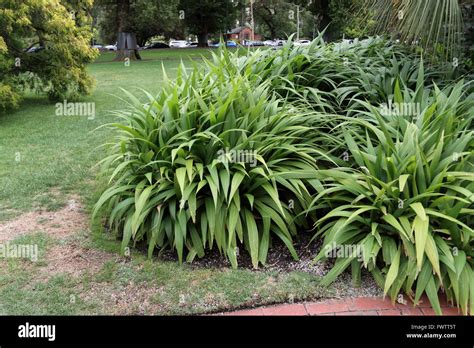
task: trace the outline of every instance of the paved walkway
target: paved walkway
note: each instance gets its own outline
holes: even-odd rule
[[[327,300],[319,302],[308,302],[293,304],[284,304],[272,306],[266,306],[252,309],[221,313],[218,315],[261,316],[285,316],[290,315],[294,316],[323,315],[337,316],[344,315],[389,316],[412,316],[435,315],[435,313],[426,297],[422,298],[423,302],[416,307],[412,305],[405,305],[397,303],[393,305],[390,300],[376,297],[362,297],[358,298],[351,298],[336,300]],[[461,315],[457,308],[450,306],[445,299],[440,299],[441,307],[444,315]]]

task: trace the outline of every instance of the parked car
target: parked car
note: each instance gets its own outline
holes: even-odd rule
[[[298,40],[294,42],[294,46],[307,46],[311,44],[311,41],[309,40],[304,39],[302,40]]]
[[[198,42],[190,42],[189,45],[189,47],[198,47],[199,43],[198,45]]]
[[[104,49],[110,51],[117,51],[117,43],[116,43],[112,45],[108,45],[104,46]]]
[[[185,48],[189,47],[189,43],[187,41],[183,40],[174,40],[169,42],[169,47],[172,48]]]
[[[271,40],[267,40],[263,42],[264,46],[267,46],[272,47],[277,45],[277,41]]]
[[[170,48],[170,46],[164,43],[160,42],[156,42],[145,46],[144,49],[161,49]]]
[[[260,41],[251,41],[247,40],[245,41],[244,41],[243,45],[245,46],[249,46],[253,47],[258,46],[264,46],[264,42]]]
[[[277,50],[282,48],[287,42],[286,40],[275,40],[275,44],[272,47],[273,50]]]
[[[226,46],[229,47],[236,47],[238,46],[236,42],[231,40],[230,40],[226,42]],[[219,42],[217,43],[213,42],[215,43],[211,43],[207,46],[212,47],[220,47],[221,43]]]

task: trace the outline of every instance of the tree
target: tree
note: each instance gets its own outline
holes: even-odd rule
[[[179,8],[180,10],[180,19],[183,19],[186,27],[198,36],[199,47],[207,47],[209,35],[217,32],[224,33],[231,29],[236,21],[237,17],[238,2],[230,0],[181,0]]]
[[[330,4],[329,10],[332,21],[330,26],[333,40],[340,39],[344,37],[355,38],[361,38],[369,35],[376,23],[370,12],[363,5],[363,0],[332,0]]]
[[[136,34],[137,42],[142,47],[151,37],[159,35],[169,38],[176,36],[183,36],[184,33],[181,22],[179,19],[179,9],[178,11],[179,0],[168,0],[164,1],[150,0],[136,0],[132,5],[131,11],[132,15],[131,24],[131,30]]]
[[[464,3],[460,5],[462,5],[464,26],[464,35],[462,45],[462,49],[466,59],[465,65],[470,72],[474,71],[474,10],[474,4]]]
[[[266,36],[272,39],[280,38],[284,38],[292,34],[297,31],[296,18],[296,5],[290,1],[282,0],[256,0],[254,4],[254,14],[256,23],[257,32]],[[310,15],[308,16],[309,13],[302,8],[300,12],[300,17],[304,23],[308,23],[312,20]]]
[[[294,3],[299,5],[312,13],[314,20],[314,27],[319,32],[325,30],[324,35],[324,39],[327,41],[334,41],[339,39],[349,31],[356,33],[361,33],[364,31],[358,29],[362,26],[366,26],[366,22],[365,25],[363,20],[367,18],[367,14],[361,10],[361,0],[293,0]]]
[[[268,34],[272,39],[280,37],[281,31],[293,32],[294,30],[294,26],[288,19],[289,4],[282,0],[272,0],[270,1],[255,1],[254,6],[254,11],[255,21],[264,25],[268,30]],[[261,33],[263,31],[258,31]]]
[[[133,59],[141,59],[137,51],[136,36],[132,29],[133,14],[131,10],[134,0],[97,0],[97,5],[103,7],[107,13],[106,18],[110,18],[109,25],[110,32],[116,33],[117,51],[116,60],[120,61],[126,58]]]
[[[127,30],[135,34],[138,45],[143,46],[152,37],[160,35],[166,38],[183,35],[182,23],[179,20],[179,9],[178,11],[179,0],[169,0],[165,1],[151,0],[135,0],[130,3],[127,16],[128,20]],[[103,39],[107,42],[112,42],[117,40],[117,35],[119,28],[117,13],[117,1],[109,1],[99,0],[95,5],[97,25],[101,28]]]
[[[326,41],[330,41],[333,39],[332,30],[333,29],[331,25],[332,19],[330,12],[330,6],[331,0],[293,0],[294,3],[301,6],[305,8],[311,12],[315,18],[315,23],[318,31],[322,32],[325,28],[326,29],[324,37]]]
[[[343,35],[356,36],[366,33],[361,27],[365,28],[367,23],[367,13],[354,10],[361,7],[361,0],[332,0],[328,1],[300,0],[255,0],[254,5],[254,12],[257,24],[257,28],[262,32],[262,27],[264,33],[271,38],[284,37],[292,33],[296,32],[296,16],[297,6],[299,6],[300,28],[300,37],[310,37],[315,36],[316,32],[326,30],[325,35],[325,40],[334,40],[342,38]]]
[[[18,106],[22,89],[26,87],[32,88],[37,91],[46,92],[51,100],[67,99],[71,100],[90,93],[93,86],[93,79],[86,73],[86,65],[94,60],[98,52],[90,47],[90,41],[92,36],[90,27],[91,19],[89,15],[93,0],[51,0],[47,1],[37,0],[0,0],[0,109],[4,109]],[[38,49],[34,52],[28,50],[34,46]]]

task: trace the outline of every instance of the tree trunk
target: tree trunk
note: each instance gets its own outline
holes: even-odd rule
[[[141,58],[138,52],[136,45],[136,39],[134,39],[134,47],[130,47],[125,44],[124,45],[123,36],[127,31],[129,25],[128,21],[131,14],[130,11],[130,0],[118,0],[117,4],[116,19],[118,31],[117,42],[117,52],[114,61],[123,61],[128,58],[130,60],[140,60]],[[136,37],[132,33],[128,33],[134,37]]]
[[[198,34],[198,46],[201,47],[208,47],[208,34],[209,33],[206,32]]]
[[[329,42],[333,40],[333,34],[331,26],[332,19],[329,14],[329,0],[321,0],[320,3],[320,19],[318,31],[322,31],[326,28],[326,31],[323,37],[325,41],[329,41]]]
[[[269,18],[265,16],[261,16],[261,18],[263,21],[267,26],[270,32],[271,38],[269,38],[273,40],[275,39],[277,35],[276,32],[276,28],[272,20],[273,13],[272,13],[271,9],[270,9],[266,7],[262,7],[269,13],[267,14],[271,17]]]
[[[127,58],[130,60],[142,60],[138,52],[137,43],[136,39],[135,34],[131,33],[120,32],[118,37],[117,46],[117,54],[115,60],[117,61],[121,61]]]

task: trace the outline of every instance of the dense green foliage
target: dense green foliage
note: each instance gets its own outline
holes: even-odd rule
[[[285,39],[293,33],[297,32],[297,21],[298,17],[297,8],[294,1],[282,0],[269,0],[263,1],[262,0],[254,2],[254,14],[257,33],[269,39]],[[312,38],[315,33],[316,25],[315,18],[311,12],[303,7],[299,7],[300,29],[300,38]]]
[[[144,46],[149,39],[159,35],[167,38],[183,35],[183,21],[179,17],[179,0],[160,1],[150,0],[141,0],[129,1],[127,13],[120,13],[124,1],[95,0],[94,5],[96,24],[98,31],[97,39],[104,44],[109,44],[117,42],[117,36],[120,26],[123,31],[135,33],[137,42],[140,47]]]
[[[203,47],[207,46],[209,37],[210,34],[219,33],[223,34],[234,27],[234,24],[237,18],[237,10],[240,9],[242,4],[228,0],[204,0],[200,1],[188,0],[180,0],[179,7],[183,17],[183,20],[187,29],[198,37],[199,45]]]
[[[368,268],[382,288],[395,300],[401,289],[416,303],[425,290],[435,310],[440,311],[437,293],[441,286],[450,299],[461,305],[464,312],[474,309],[474,288],[473,255],[474,234],[473,225],[474,182],[473,163],[474,133],[472,129],[474,100],[472,94],[466,98],[468,87],[462,81],[441,91],[437,88],[425,90],[420,75],[420,84],[416,92],[401,90],[397,83],[393,96],[395,103],[419,103],[421,113],[414,115],[385,115],[372,105],[367,105],[368,111],[360,115],[358,119],[347,118],[341,126],[349,130],[344,133],[344,140],[353,165],[318,172],[318,176],[324,183],[324,188],[314,199],[311,209],[327,213],[316,222],[317,232],[315,237],[324,236],[324,246],[316,260],[325,258],[328,251],[336,245],[346,244],[359,246],[361,251],[360,260],[356,256],[339,259],[324,281],[329,285],[341,271],[350,265],[356,278],[360,275],[360,266]],[[354,129],[354,123],[361,126]]]
[[[235,63],[229,59],[217,59],[215,65],[225,64],[225,71],[245,71],[258,83],[268,80],[279,95],[292,101],[303,102],[309,107],[325,112],[341,114],[350,114],[358,110],[362,101],[369,101],[375,105],[386,103],[394,88],[397,79],[413,91],[416,87],[421,57],[402,45],[391,42],[379,37],[362,40],[356,40],[352,43],[344,42],[327,44],[319,36],[310,46],[294,49],[290,42],[278,51],[260,51],[250,52],[247,58],[241,58]],[[424,70],[425,86],[432,86],[434,82],[444,86],[460,74],[460,67],[428,64]]]
[[[88,0],[80,1],[45,1],[37,0],[15,1],[0,0],[0,73],[2,77],[0,84],[0,109],[17,106],[22,89],[29,88],[39,92],[46,92],[52,100],[65,99],[74,99],[82,95],[90,93],[93,83],[86,71],[86,64],[92,61],[96,56],[97,52],[90,47],[90,18],[87,10],[92,6],[92,2]],[[36,52],[28,53],[27,49],[35,45],[45,48]]]
[[[317,123],[325,123],[312,113],[302,113],[270,94],[265,83],[255,87],[244,75],[236,75],[229,81],[228,76],[217,68],[210,73],[202,74],[197,68],[188,76],[182,75],[175,83],[167,81],[163,89],[156,98],[150,97],[149,103],[143,107],[135,98],[132,111],[119,113],[127,120],[127,125],[114,124],[121,132],[112,156],[106,159],[112,174],[109,180],[114,183],[104,194],[96,208],[108,201],[110,210],[110,224],[123,231],[123,247],[128,246],[130,240],[139,241],[146,238],[151,256],[155,246],[175,248],[181,261],[184,247],[188,249],[188,260],[204,255],[204,250],[215,245],[237,267],[236,250],[238,243],[243,243],[250,254],[255,268],[259,262],[264,264],[272,236],[277,236],[287,245],[293,256],[297,257],[292,245],[292,238],[306,223],[302,217],[295,217],[305,209],[310,195],[302,178],[292,178],[299,173],[303,177],[316,169],[316,158],[325,157],[318,149]]]
[[[151,255],[155,247],[176,249],[181,262],[186,247],[189,262],[215,246],[237,267],[237,246],[244,245],[252,259],[254,267],[264,263],[273,237],[281,238],[295,258],[292,241],[314,224],[314,238],[323,238],[324,244],[316,260],[327,258],[327,252],[338,246],[355,246],[363,250],[361,258],[346,255],[338,259],[324,281],[328,285],[351,264],[354,280],[358,280],[362,267],[368,268],[376,280],[393,299],[402,291],[416,302],[424,292],[439,313],[437,291],[441,289],[466,312],[474,305],[472,205],[474,201],[473,192],[472,156],[474,148],[472,125],[474,102],[472,84],[453,80],[458,73],[456,69],[428,64],[406,47],[377,38],[349,43],[326,44],[319,37],[311,46],[295,48],[289,43],[280,50],[255,51],[243,57],[221,50],[202,66],[187,74],[182,69],[176,82],[167,81],[163,91],[143,105],[131,96],[131,110],[119,112],[127,124],[113,124],[121,131],[110,156],[105,160],[109,186],[96,206],[96,214],[105,204],[109,221],[123,237],[123,249],[131,243],[146,240]],[[255,154],[256,162],[231,157],[238,152]],[[414,109],[396,111],[386,105],[409,106]]]
[[[463,29],[462,26],[462,6],[471,2],[470,0],[443,0],[431,1],[405,0],[393,1],[395,0],[363,0],[363,8],[367,8],[372,12],[377,20],[377,24],[374,28],[377,33],[387,33],[399,38],[403,42],[423,47],[427,52],[433,55],[440,55],[445,59],[451,60],[455,58],[460,59],[461,55],[461,46]]]

